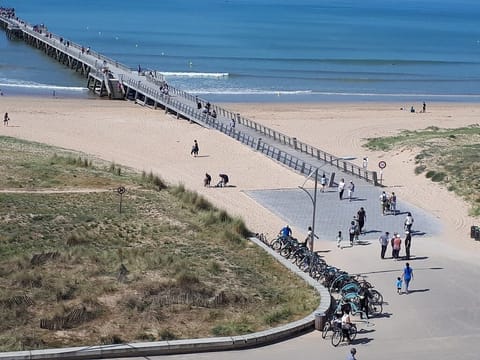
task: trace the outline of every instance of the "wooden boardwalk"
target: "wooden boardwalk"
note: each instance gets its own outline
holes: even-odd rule
[[[172,113],[178,118],[183,118],[205,127],[218,130],[304,175],[310,175],[317,167],[334,181],[332,174],[338,171],[358,178],[375,185],[379,185],[376,172],[364,169],[348,161],[304,143],[297,139],[278,132],[216,105],[167,84],[160,72],[141,69],[133,69],[105,56],[53,33],[41,26],[33,26],[20,19],[0,13],[0,26],[4,28],[8,38],[22,40],[87,78],[87,87],[98,96],[104,96],[114,100],[131,100],[141,105],[163,110],[167,113]],[[236,121],[232,127],[232,119]]]

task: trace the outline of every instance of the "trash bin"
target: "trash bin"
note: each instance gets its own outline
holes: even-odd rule
[[[325,313],[322,313],[318,312],[320,313],[315,313],[315,330],[322,331],[325,324],[325,321],[326,317]]]

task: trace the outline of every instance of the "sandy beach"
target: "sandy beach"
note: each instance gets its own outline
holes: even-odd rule
[[[2,97],[0,101],[1,109],[10,113],[10,126],[1,128],[0,134],[36,141],[79,151],[142,171],[152,171],[171,183],[183,183],[186,187],[199,192],[219,207],[243,218],[253,231],[275,235],[283,225],[283,221],[245,195],[244,190],[294,188],[303,183],[304,178],[220,133],[148,108],[143,108],[130,102],[94,100],[26,98]],[[388,153],[368,151],[361,146],[366,138],[396,134],[401,129],[421,129],[429,126],[456,127],[478,123],[480,104],[427,104],[427,113],[410,113],[410,104],[391,103],[325,104],[301,104],[224,104],[225,108],[239,112],[246,117],[338,156],[353,158],[360,166],[363,156],[369,157],[369,168],[377,170],[378,161],[383,160],[388,163],[383,175],[386,190],[395,191],[399,197],[435,215],[445,224],[445,231],[441,239],[457,247],[469,249],[474,245],[469,237],[469,227],[476,221],[468,216],[468,205],[443,187],[413,173],[415,152],[407,150]],[[218,182],[218,173],[228,173],[234,187],[225,189],[204,188],[202,182],[205,171],[212,175],[212,183]],[[194,139],[199,140],[200,156],[195,159],[189,154]],[[302,234],[303,229],[294,229],[296,234]]]
[[[387,153],[367,151],[361,146],[365,138],[395,134],[400,129],[421,129],[429,126],[456,127],[478,123],[480,104],[427,104],[427,113],[411,113],[400,108],[409,108],[409,104],[226,104],[226,108],[237,111],[249,118],[338,156],[353,158],[359,165],[363,156],[369,156],[369,168],[376,168],[379,160],[387,161],[384,177],[385,190],[396,192],[400,198],[431,213],[443,223],[441,235],[415,240],[413,265],[416,273],[411,295],[399,296],[394,288],[394,281],[402,269],[403,261],[381,260],[378,255],[378,245],[375,241],[366,246],[338,249],[332,239],[319,239],[315,245],[329,263],[353,273],[364,273],[386,299],[383,315],[368,322],[357,320],[362,332],[356,345],[364,358],[383,359],[387,350],[392,360],[411,358],[434,359],[455,357],[467,360],[479,358],[473,345],[479,340],[478,326],[472,319],[478,318],[478,297],[474,292],[478,277],[479,243],[469,238],[469,227],[479,221],[468,216],[468,205],[443,187],[413,172],[415,152],[403,150]],[[8,111],[11,120],[9,126],[0,126],[0,134],[49,144],[78,151],[139,170],[152,171],[171,183],[182,183],[201,194],[217,206],[243,218],[252,231],[268,233],[271,238],[285,225],[283,220],[250,198],[244,191],[259,189],[295,189],[304,182],[305,178],[222,134],[148,108],[143,108],[130,102],[98,100],[36,99],[1,97],[0,112]],[[246,358],[286,360],[298,355],[299,347],[309,356],[321,352],[327,358],[343,358],[347,347],[333,348],[328,341],[323,341],[317,331],[282,343],[246,351],[206,354],[204,358],[238,360]],[[203,188],[203,178],[206,171],[211,174],[215,184],[219,173],[228,173],[233,188]],[[195,158],[189,155],[194,138],[199,142],[200,155]],[[172,356],[172,359],[195,359],[203,355]],[[294,235],[303,239],[305,230],[293,228]],[[399,346],[399,338],[403,342],[406,346]]]

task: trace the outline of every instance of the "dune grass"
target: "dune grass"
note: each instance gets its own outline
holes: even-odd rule
[[[244,334],[298,319],[313,311],[319,300],[315,292],[247,239],[249,232],[242,220],[233,217],[182,185],[168,186],[158,175],[145,172],[138,174],[130,169],[70,151],[0,136],[0,191],[0,212],[0,351],[158,340]],[[127,190],[123,197],[121,214],[119,210],[120,196],[115,189],[123,185]]]
[[[448,189],[464,199],[471,205],[470,214],[474,216],[480,216],[480,126],[476,124],[471,126],[451,129],[443,129],[436,127],[429,127],[425,129],[414,131],[405,130],[394,136],[368,139],[364,146],[373,150],[390,151],[396,148],[405,147],[418,149],[418,153],[415,158],[416,165],[415,174],[425,176],[435,182],[444,184]]]

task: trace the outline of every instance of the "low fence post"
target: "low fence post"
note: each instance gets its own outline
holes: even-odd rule
[[[262,139],[260,138],[257,139],[257,143],[256,150],[258,151],[260,148],[261,143]]]
[[[372,176],[373,182],[375,186],[379,186],[380,184],[378,182],[377,173],[376,171],[372,171]]]

